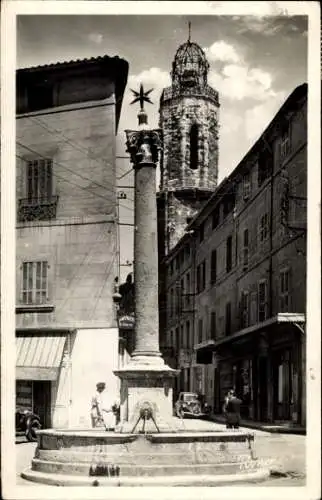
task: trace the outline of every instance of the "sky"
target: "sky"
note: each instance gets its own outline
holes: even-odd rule
[[[263,7],[258,16],[232,15],[157,15],[101,15],[17,16],[17,68],[25,67],[105,55],[122,57],[129,62],[129,75],[123,103],[117,139],[117,156],[126,156],[124,130],[137,127],[137,106],[130,106],[133,96],[130,89],[137,90],[141,82],[148,88],[155,89],[150,95],[153,105],[147,105],[149,124],[154,127],[158,127],[158,116],[159,100],[162,89],[171,84],[170,75],[171,65],[177,49],[188,37],[188,22],[191,21],[191,40],[199,44],[205,51],[210,67],[208,83],[219,92],[220,107],[219,122],[219,182],[233,170],[264,130],[288,96],[297,86],[307,81],[307,47],[308,25],[307,16],[275,15],[268,2],[261,2]],[[126,224],[133,224],[133,189],[121,186],[133,186],[133,172],[127,159],[117,158],[116,163],[119,189],[125,192],[128,199],[121,202],[120,221]],[[133,227],[121,225],[121,265],[133,260]],[[122,280],[132,268],[122,265],[121,274]],[[157,172],[157,186],[160,177]]]

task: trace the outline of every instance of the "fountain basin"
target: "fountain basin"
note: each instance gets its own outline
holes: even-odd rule
[[[30,468],[21,473],[23,478],[44,484],[71,486],[141,486],[145,485],[162,486],[223,485],[253,481],[258,481],[268,478],[269,470],[258,467],[253,448],[254,434],[241,431],[181,431],[173,433],[129,434],[92,430],[48,430],[38,431],[38,445]]]

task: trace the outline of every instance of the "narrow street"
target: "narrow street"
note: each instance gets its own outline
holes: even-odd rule
[[[264,482],[256,484],[252,483],[251,486],[305,486],[305,436],[301,435],[283,434],[277,434],[243,428],[242,430],[248,431],[255,434],[255,449],[256,455],[262,464],[268,463],[275,473],[270,479]],[[36,484],[25,480],[20,477],[20,473],[29,466],[34,455],[36,443],[29,443],[20,437],[16,444],[17,458],[17,485],[34,486]],[[225,426],[221,424],[199,420],[194,420],[184,419],[183,424],[187,430],[205,430],[211,428],[215,428],[219,430],[224,430]]]

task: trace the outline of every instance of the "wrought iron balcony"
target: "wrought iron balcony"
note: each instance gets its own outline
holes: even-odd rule
[[[56,213],[58,201],[58,195],[54,195],[49,197],[30,199],[31,198],[24,198],[19,200],[18,211],[18,221],[23,222],[37,220],[48,220],[56,218]]]

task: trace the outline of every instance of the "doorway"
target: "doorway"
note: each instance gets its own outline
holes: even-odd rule
[[[268,405],[268,364],[267,357],[259,357],[258,373],[259,379],[259,387],[258,385],[259,392],[258,397],[259,404],[258,413],[259,421],[263,422],[267,421]]]
[[[33,381],[33,411],[39,415],[42,426],[42,428],[51,428],[51,381]]]

